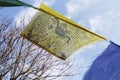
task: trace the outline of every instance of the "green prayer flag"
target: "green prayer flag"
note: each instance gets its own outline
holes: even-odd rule
[[[36,8],[31,5],[18,0],[0,0],[0,7],[7,7],[20,6],[26,6]]]

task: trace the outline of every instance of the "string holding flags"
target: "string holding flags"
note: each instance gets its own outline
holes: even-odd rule
[[[22,36],[30,41],[35,44],[51,53],[59,58],[63,59],[64,60],[84,46],[85,46],[94,42],[102,40],[107,40],[104,37],[100,36],[99,35],[92,32],[79,25],[71,20],[65,17],[59,13],[49,7],[44,4],[41,4],[41,6],[39,10],[36,14],[32,19],[31,21],[25,29],[21,34],[21,36]]]

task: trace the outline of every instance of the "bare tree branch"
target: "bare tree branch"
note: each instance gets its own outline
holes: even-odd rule
[[[59,78],[73,75],[72,70],[73,62],[65,61],[63,61],[52,56],[52,55],[40,48],[39,48],[33,44],[26,40],[20,37],[20,35],[19,35],[22,29],[20,27],[16,27],[16,25],[12,23],[12,20],[10,19],[7,20],[6,17],[5,18],[1,18],[0,27],[0,80],[4,79],[13,80],[19,79],[20,80],[52,80],[61,79]],[[22,23],[23,25],[24,27],[24,23]]]

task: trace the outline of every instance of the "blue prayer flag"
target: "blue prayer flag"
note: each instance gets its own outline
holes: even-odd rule
[[[96,59],[93,63],[90,68],[84,76],[84,79],[82,80],[120,80],[120,46],[112,42],[110,42],[110,44],[104,52],[98,57]]]

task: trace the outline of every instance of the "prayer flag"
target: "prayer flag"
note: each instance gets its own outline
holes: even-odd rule
[[[0,7],[7,7],[20,6],[26,6],[36,8],[31,5],[18,0],[0,0]]]
[[[94,42],[102,40],[105,40],[105,38],[98,35],[86,29],[79,25],[67,18],[63,16],[59,13],[47,6],[43,4],[41,4],[41,6],[39,10],[41,10],[42,11],[38,11],[34,17],[33,17],[31,21],[25,29],[21,34],[24,38],[26,38],[35,44],[39,46],[56,56],[64,60],[84,46],[85,46]]]
[[[83,80],[120,80],[120,46],[112,42],[110,44],[104,52],[98,57],[96,59],[93,63],[90,68],[85,75]]]

